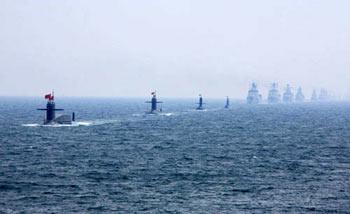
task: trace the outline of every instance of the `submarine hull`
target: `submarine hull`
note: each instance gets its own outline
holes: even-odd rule
[[[72,120],[73,121],[71,116],[69,115],[61,115],[52,120],[46,120],[44,124],[46,125],[55,124],[70,125],[72,124]]]
[[[149,111],[145,112],[145,114],[154,115],[156,115],[162,113],[162,111],[158,110],[151,110],[153,111]]]

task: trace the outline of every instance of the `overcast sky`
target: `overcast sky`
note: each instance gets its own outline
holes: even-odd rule
[[[265,98],[271,82],[278,81],[281,90],[288,82],[295,88],[302,86],[308,98],[311,94],[312,89],[326,88],[340,95],[350,96],[350,0],[126,0],[122,1],[116,0],[107,1],[101,0],[0,0],[0,95],[40,96],[53,88],[58,96],[148,96],[152,90],[156,90],[161,97],[193,97],[201,93],[208,97],[223,97],[227,95],[237,98],[245,98],[250,82],[256,81]]]

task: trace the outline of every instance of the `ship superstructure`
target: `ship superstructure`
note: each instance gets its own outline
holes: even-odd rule
[[[311,101],[315,102],[318,101],[318,98],[316,90],[315,91],[314,89],[311,97]]]
[[[304,102],[305,98],[304,93],[303,95],[302,89],[303,88],[299,87],[296,94],[295,99],[296,102]]]
[[[319,99],[318,97],[319,101],[325,101],[329,100],[329,95],[327,90],[326,89],[322,89],[320,90]]]
[[[256,83],[252,83],[250,90],[248,91],[247,102],[249,104],[259,104],[261,100],[261,95],[259,94],[259,90],[257,89],[257,85]]]
[[[279,103],[281,98],[281,96],[279,92],[277,83],[272,83],[271,88],[269,91],[268,96],[268,103],[271,104]]]
[[[294,96],[294,95],[291,88],[289,84],[287,84],[286,89],[283,95],[283,102],[288,103],[289,103],[293,102]]]

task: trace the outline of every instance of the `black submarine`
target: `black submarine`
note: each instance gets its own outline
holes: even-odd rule
[[[151,110],[148,112],[145,113],[150,114],[157,114],[158,112],[162,112],[162,106],[158,111],[157,106],[158,103],[163,103],[162,101],[158,101],[156,96],[156,92],[152,92],[151,94],[152,96],[151,101],[146,101],[146,103],[151,103]]]
[[[228,95],[226,98],[226,102],[225,107],[227,110],[230,106],[230,103]]]
[[[64,109],[59,109],[55,107],[54,97],[54,93],[52,91],[52,94],[48,94],[44,97],[47,101],[48,99],[47,103],[46,108],[42,108],[36,109],[42,111],[46,111],[46,115],[44,121],[44,125],[63,124],[69,125],[72,124],[73,121],[75,121],[75,114],[73,111],[72,116],[68,115],[58,115],[60,116],[56,117],[56,111],[64,111]]]
[[[196,104],[198,104],[198,108],[197,106],[196,110],[204,110],[204,109],[203,105],[206,103],[203,103],[203,98],[201,94],[199,94],[199,102]]]

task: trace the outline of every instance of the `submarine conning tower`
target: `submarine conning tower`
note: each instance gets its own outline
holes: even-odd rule
[[[226,103],[225,108],[229,108],[230,104],[229,97],[227,95],[226,99]]]
[[[201,94],[199,94],[199,102],[197,103],[198,105],[199,106],[195,109],[199,110],[203,110],[203,106],[204,102],[203,104],[203,98]]]
[[[48,99],[47,104],[45,109],[38,109],[36,110],[46,111],[46,116],[44,124],[47,124],[55,120],[56,118],[55,112],[58,111],[62,111],[65,109],[56,109],[55,107],[54,96],[52,91],[52,94],[49,94],[45,95],[45,99]]]
[[[146,103],[151,103],[151,113],[155,112],[156,110],[157,112],[157,105],[158,103],[162,103],[162,102],[157,100],[156,93],[157,92],[152,92],[151,94],[152,96],[151,101],[146,101]]]
[[[56,111],[55,104],[54,100],[50,100],[47,102],[46,109],[46,119],[47,121],[51,121],[55,119],[56,118],[55,111]]]

